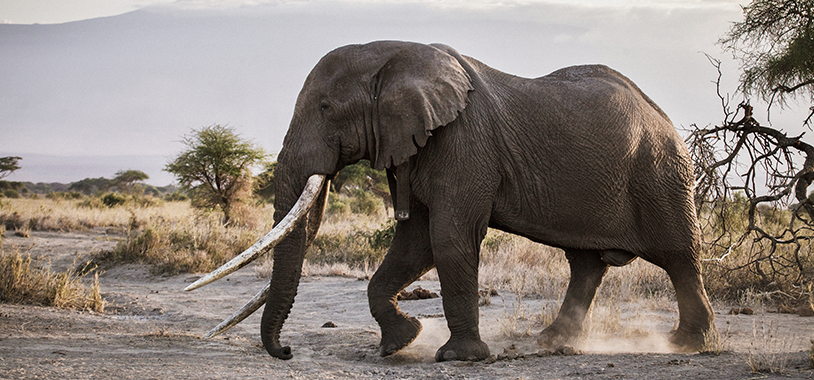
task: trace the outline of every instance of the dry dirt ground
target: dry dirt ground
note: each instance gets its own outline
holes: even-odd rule
[[[668,353],[663,347],[663,334],[671,328],[677,315],[673,311],[625,310],[624,314],[636,313],[657,332],[651,335],[593,338],[586,342],[582,354],[571,356],[537,356],[534,336],[543,328],[520,317],[518,330],[530,329],[532,335],[506,339],[499,328],[509,315],[534,315],[549,301],[525,298],[519,308],[515,297],[506,291],[492,298],[491,305],[481,307],[481,331],[493,354],[500,354],[513,343],[526,357],[485,363],[454,362],[433,363],[434,351],[448,338],[440,298],[400,302],[405,311],[420,318],[426,327],[418,339],[408,348],[386,359],[376,355],[380,331],[368,311],[366,292],[367,281],[340,277],[304,277],[294,308],[284,327],[282,341],[292,346],[295,357],[287,362],[269,357],[261,347],[259,336],[259,312],[223,335],[205,341],[200,337],[239,307],[264,285],[249,267],[192,293],[181,290],[200,275],[187,274],[169,277],[152,277],[142,265],[126,265],[106,271],[100,278],[103,293],[109,304],[104,314],[30,306],[0,304],[0,378],[91,379],[257,378],[306,379],[580,379],[584,378],[643,379],[699,378],[722,379],[765,378],[814,378],[805,351],[814,335],[814,319],[759,311],[754,315],[726,315],[727,308],[716,313],[716,324],[725,335],[727,351],[718,356]],[[27,248],[34,255],[50,258],[55,270],[70,266],[77,254],[86,254],[116,244],[101,229],[91,233],[60,233],[34,232],[29,240],[6,235],[3,245]],[[772,345],[776,344],[785,374],[751,374],[746,359],[751,343],[763,342],[765,337],[754,339],[753,331],[770,328]],[[423,288],[439,292],[438,282],[421,282]],[[321,327],[330,320],[337,328]]]

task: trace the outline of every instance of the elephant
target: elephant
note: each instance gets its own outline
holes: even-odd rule
[[[490,227],[564,250],[572,274],[557,318],[538,335],[541,346],[566,344],[577,339],[600,282],[610,266],[623,266],[639,257],[665,270],[674,286],[680,320],[669,341],[680,350],[699,350],[713,324],[713,313],[703,283],[699,256],[700,235],[693,195],[693,165],[686,146],[667,115],[628,78],[604,65],[572,66],[532,80],[500,72],[445,45],[394,41],[379,41],[337,48],[323,57],[308,75],[298,98],[276,167],[275,227],[269,234],[234,260],[187,288],[194,289],[238,269],[274,245],[273,273],[267,286],[244,307],[206,336],[217,334],[264,305],[260,335],[266,351],[276,358],[291,359],[291,348],[280,344],[280,333],[294,303],[305,254],[320,226],[330,179],[344,166],[368,159],[372,168],[387,172],[397,223],[391,247],[368,285],[369,310],[381,328],[380,356],[388,356],[408,346],[421,333],[421,322],[399,310],[396,294],[435,267],[441,284],[443,310],[451,338],[436,351],[435,360],[484,360],[491,352],[479,333],[478,274],[480,244]]]

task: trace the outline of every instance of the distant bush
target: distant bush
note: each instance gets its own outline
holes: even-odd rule
[[[384,207],[384,205],[381,199],[370,193],[362,190],[354,190],[350,199],[349,205],[353,213],[363,214],[370,216],[372,215]]]
[[[28,189],[26,188],[24,183],[15,181],[0,181],[0,190],[4,190],[11,189],[16,190],[23,193],[28,192]]]
[[[127,197],[125,195],[118,193],[108,193],[101,197],[101,200],[103,204],[109,207],[113,207],[117,206],[122,205],[127,201]]]
[[[375,215],[384,209],[384,204],[380,198],[369,192],[357,189],[357,190],[348,191],[341,194],[333,193],[329,193],[329,200],[325,211],[327,215],[332,215],[337,216],[348,215],[352,213],[370,216]]]
[[[357,267],[376,267],[381,263],[391,244],[396,225],[394,221],[386,222],[378,229],[370,231],[355,229],[351,231],[340,231],[333,233],[319,233],[306,254],[306,258],[309,263],[320,264],[332,264],[343,263]]]
[[[20,197],[19,192],[13,189],[5,189],[4,191],[3,189],[2,195],[7,198],[18,198]]]
[[[325,213],[328,215],[347,215],[351,213],[351,209],[347,202],[347,197],[341,197],[335,193],[329,193],[329,198],[328,203],[326,207]]]

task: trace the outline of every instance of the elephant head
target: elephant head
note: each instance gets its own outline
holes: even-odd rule
[[[282,326],[292,307],[300,278],[304,255],[319,227],[324,208],[329,179],[346,165],[368,158],[373,168],[393,170],[404,166],[426,143],[433,130],[453,122],[467,105],[468,94],[473,88],[469,74],[445,47],[410,43],[385,41],[339,48],[323,57],[308,76],[297,100],[292,119],[279,156],[275,176],[278,181],[275,197],[275,227],[268,235],[232,261],[189,286],[186,290],[191,290],[222,277],[246,265],[270,246],[274,246],[274,266],[269,285],[239,311],[210,332],[207,337],[223,332],[265,304],[261,327],[261,338],[270,355],[284,359],[292,358],[290,347],[282,347],[279,338]],[[398,187],[405,193],[404,181],[402,177]]]

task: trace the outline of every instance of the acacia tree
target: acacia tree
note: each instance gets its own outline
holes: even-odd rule
[[[708,232],[705,236],[707,247],[714,257],[706,260],[714,261],[734,273],[744,270],[762,280],[763,285],[791,284],[800,295],[809,291],[814,270],[814,258],[811,253],[810,241],[814,238],[814,204],[807,194],[814,177],[814,147],[803,139],[804,135],[789,136],[778,127],[765,125],[756,119],[748,99],[754,95],[768,103],[768,111],[775,107],[787,108],[793,99],[811,102],[814,97],[814,0],[797,1],[755,0],[743,9],[744,21],[733,24],[728,34],[718,42],[740,62],[742,74],[738,91],[746,99],[733,109],[730,104],[731,98],[720,93],[721,61],[709,58],[718,71],[717,91],[725,118],[721,124],[701,128],[694,124],[687,142],[696,165],[696,206]],[[728,263],[727,258],[734,250],[746,250],[748,260]],[[813,109],[801,124],[809,125]],[[793,289],[776,289],[787,295]],[[780,206],[789,207],[790,211],[780,212]],[[746,214],[745,221],[736,216]]]
[[[224,214],[224,225],[231,221],[234,208],[251,196],[252,178],[251,168],[263,162],[267,155],[263,149],[249,141],[243,140],[232,128],[215,124],[198,130],[193,130],[181,140],[188,148],[166,165],[165,170],[175,175],[182,190],[187,191],[192,199],[194,206],[205,208],[220,208]]]
[[[130,194],[133,190],[135,183],[149,179],[149,176],[145,173],[141,171],[135,170],[122,170],[115,173],[115,178],[111,181],[121,190],[121,192],[126,194]]]
[[[20,168],[17,162],[23,158],[15,156],[8,156],[6,157],[0,157],[0,179],[4,178]]]
[[[807,97],[809,102],[814,99],[814,20],[814,0],[756,0],[743,8],[744,20],[733,25],[729,32],[719,43],[734,54],[741,64],[740,90],[747,96],[753,94],[768,102],[770,106],[777,104],[783,107],[788,105],[788,101],[800,97]],[[810,123],[814,108],[805,121]]]

